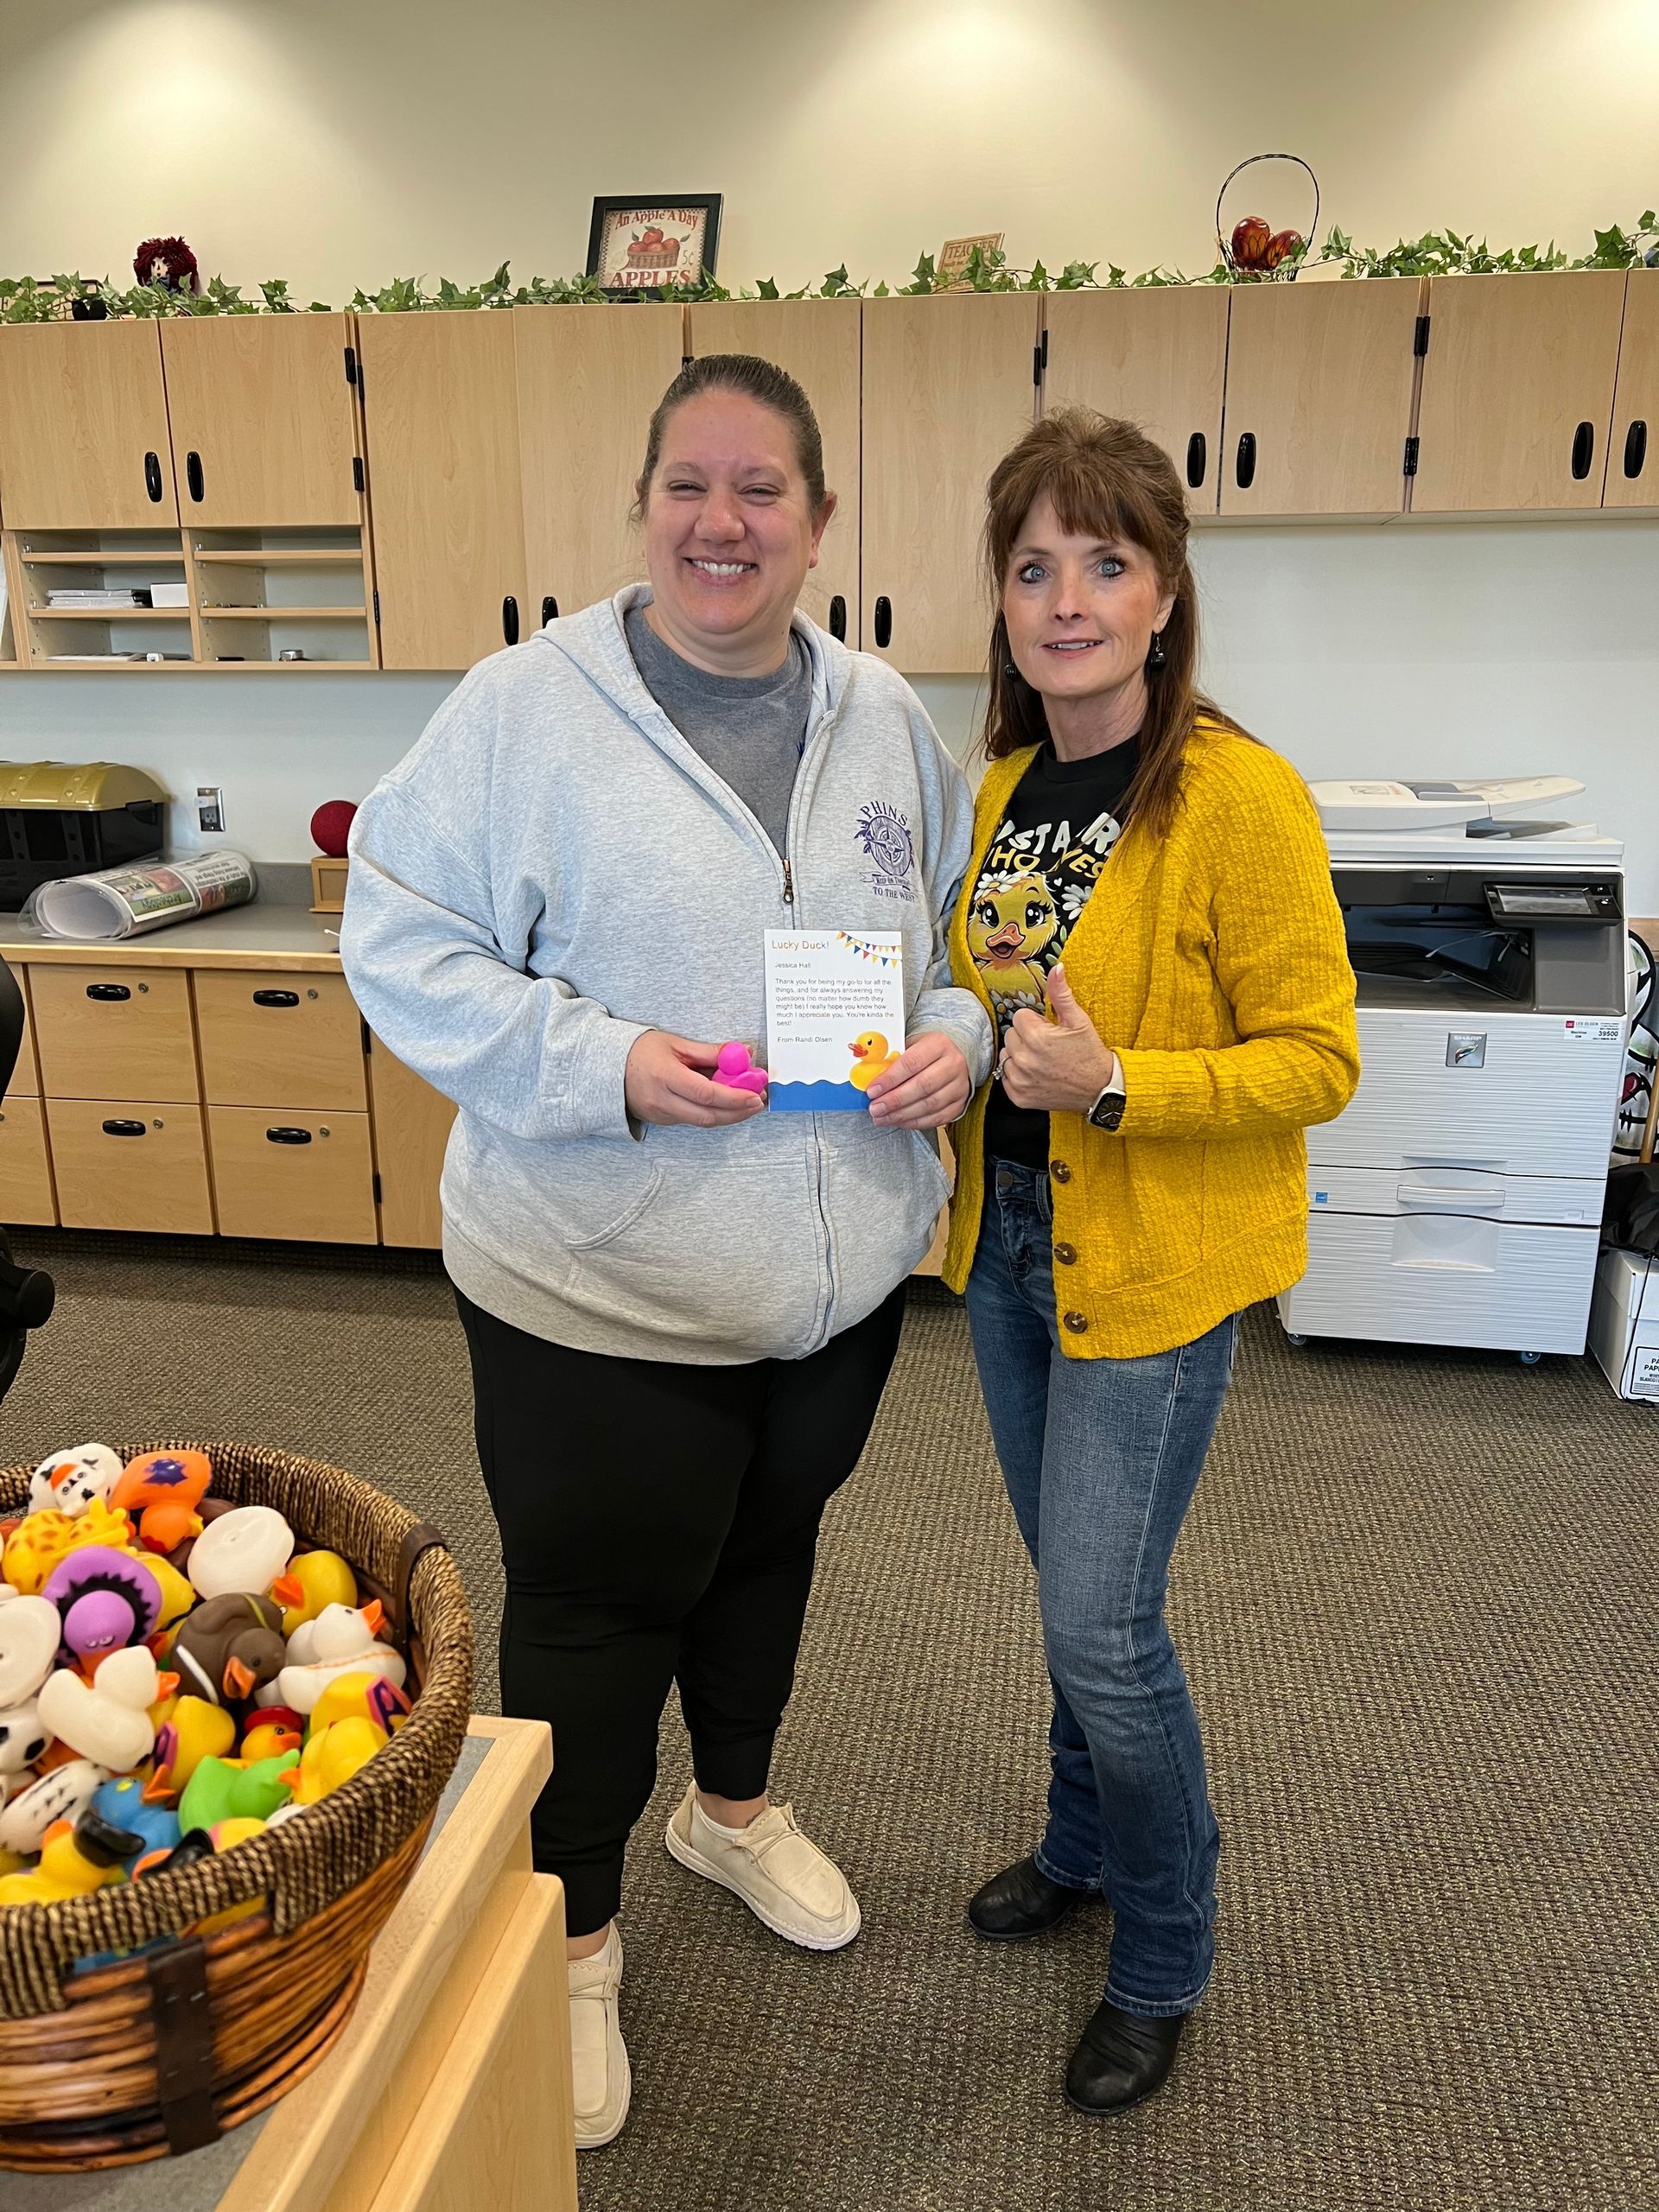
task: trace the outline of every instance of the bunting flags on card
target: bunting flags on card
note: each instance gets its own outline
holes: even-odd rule
[[[886,968],[898,965],[901,957],[901,947],[895,944],[884,945],[838,931],[835,933],[839,943],[847,946],[859,958]]]

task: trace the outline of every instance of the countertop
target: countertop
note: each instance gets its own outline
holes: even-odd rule
[[[16,913],[0,914],[0,955],[16,965],[56,964],[179,967],[340,972],[339,915],[310,912],[308,868],[266,863],[259,868],[261,892],[249,903],[117,942],[47,938],[25,925]]]

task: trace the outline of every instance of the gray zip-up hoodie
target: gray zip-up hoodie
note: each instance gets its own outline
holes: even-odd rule
[[[945,929],[970,849],[971,809],[966,783],[901,677],[795,616],[812,664],[812,701],[782,859],[750,810],[683,739],[642,683],[624,640],[622,613],[650,593],[637,585],[475,666],[356,814],[340,950],[352,991],[377,1034],[460,1108],[442,1175],[445,1263],[459,1287],[483,1310],[545,1339],[598,1352],[711,1364],[806,1355],[873,1310],[925,1252],[947,1182],[931,1138],[876,1128],[864,1113],[762,1115],[730,1128],[629,1125],[623,1076],[630,1046],[652,1027],[716,1043],[741,1039],[764,1058],[766,927],[902,932],[909,1035],[937,1028],[959,1044],[977,1085],[989,1071],[989,1020],[971,993],[949,987]]]

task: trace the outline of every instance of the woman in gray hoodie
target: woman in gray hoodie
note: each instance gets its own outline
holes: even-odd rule
[[[341,954],[357,1001],[386,1045],[460,1107],[443,1173],[444,1252],[472,1356],[480,1459],[501,1535],[506,1586],[500,1669],[505,1709],[551,1722],[556,1763],[532,1821],[535,1861],[566,1885],[578,2144],[609,2142],[626,2120],[630,2078],[616,2011],[623,1956],[615,1925],[626,1841],[654,1788],[658,1720],[677,1682],[696,1776],[666,1832],[678,1861],[739,1895],[775,1933],[816,1950],[852,1941],[860,1910],[841,1872],[766,1796],[772,1741],[790,1694],[822,1510],[861,1455],[897,1344],[905,1280],[927,1248],[947,1185],[932,1138],[989,1071],[990,1026],[972,993],[949,987],[945,931],[969,849],[967,786],[900,676],[817,630],[794,606],[832,512],[816,420],[801,388],[773,365],[731,354],[689,362],[652,416],[639,492],[651,587],[634,586],[474,668],[356,816]],[[868,1089],[869,1112],[769,1114],[762,1098],[713,1080],[719,1044],[765,1038],[764,931],[770,926],[900,933],[907,1015],[903,1055]]]

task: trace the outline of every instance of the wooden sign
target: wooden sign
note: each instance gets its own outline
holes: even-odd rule
[[[936,264],[939,277],[949,280],[947,288],[952,289],[969,289],[959,280],[975,248],[988,255],[1003,248],[1005,232],[977,234],[945,240]]]

